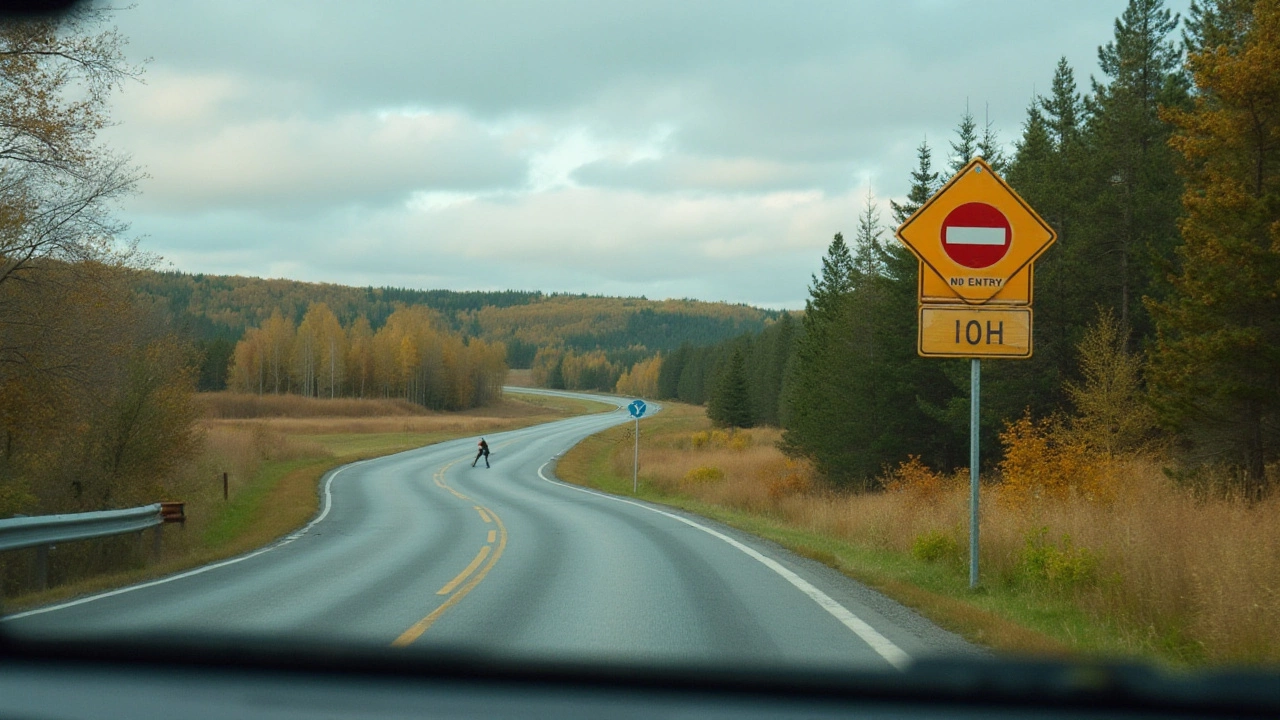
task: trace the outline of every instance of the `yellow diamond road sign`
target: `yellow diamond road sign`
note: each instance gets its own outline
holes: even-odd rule
[[[953,296],[946,301],[977,305],[994,301],[1009,304],[1031,304],[1031,263],[1054,242],[1057,234],[980,158],[975,158],[898,228],[897,236],[937,278],[920,282],[921,302],[942,302],[938,288],[948,289]]]

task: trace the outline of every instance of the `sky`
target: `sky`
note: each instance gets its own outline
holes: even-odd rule
[[[148,60],[142,82],[129,82],[116,97],[105,143],[132,156],[148,176],[119,212],[165,269],[362,285],[459,290],[522,290],[725,301],[774,308],[803,308],[811,276],[836,231],[851,236],[870,192],[891,238],[888,200],[904,197],[921,140],[934,147],[935,166],[944,164],[966,104],[980,125],[988,120],[1010,152],[1033,96],[1047,91],[1058,58],[1066,56],[1084,90],[1098,73],[1096,48],[1111,39],[1121,0],[819,2],[595,0],[576,2],[192,2],[140,0],[115,15],[132,62]],[[1185,14],[1186,1],[1168,5]]]

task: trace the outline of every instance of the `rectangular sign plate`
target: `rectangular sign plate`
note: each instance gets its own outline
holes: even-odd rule
[[[924,305],[919,308],[918,354],[923,357],[1026,359],[1032,356],[1032,312],[1030,307],[983,307],[938,305]]]

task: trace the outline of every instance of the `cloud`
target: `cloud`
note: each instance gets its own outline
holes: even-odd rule
[[[874,2],[600,1],[493,2],[269,3],[146,2],[116,17],[136,56],[154,56],[146,86],[128,86],[115,111],[122,124],[105,135],[112,145],[133,154],[153,177],[125,210],[150,247],[189,271],[285,274],[305,280],[456,288],[516,288],[723,299],[794,307],[802,304],[808,280],[834,231],[851,232],[868,183],[882,199],[905,195],[918,143],[928,137],[937,169],[946,166],[947,142],[965,104],[1012,143],[1034,91],[1046,92],[1058,56],[1068,56],[1083,89],[1123,4],[929,0]]]
[[[456,112],[368,111],[315,119],[299,115],[270,116],[207,128],[184,128],[184,132],[153,132],[146,143],[137,143],[133,154],[152,176],[137,207],[144,210],[199,211],[222,208],[254,208],[264,212],[294,212],[347,204],[382,204],[401,201],[411,193],[431,190],[476,191],[519,186],[527,176],[525,149]],[[172,113],[183,120],[199,117],[199,109],[186,114]]]
[[[855,180],[846,162],[787,163],[747,157],[717,158],[682,156],[669,156],[626,163],[607,160],[596,161],[579,166],[572,176],[575,181],[585,185],[633,189],[661,193],[700,191],[709,193],[722,192],[735,193],[822,188],[839,190],[847,188]]]
[[[136,216],[136,223],[178,268],[211,272],[237,272],[352,284],[385,284],[463,289],[521,288],[609,294],[711,298],[781,307],[802,307],[808,279],[835,230],[852,231],[867,188],[861,187],[834,196],[819,192],[777,192],[737,196],[701,195],[682,197],[587,187],[568,187],[546,192],[444,199],[410,208],[330,211],[304,224],[283,221],[264,226],[243,213],[204,214],[198,235],[186,234],[184,221],[144,215]],[[239,238],[233,245],[219,243],[225,237]]]

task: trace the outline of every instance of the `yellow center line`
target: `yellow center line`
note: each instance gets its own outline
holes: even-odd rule
[[[507,531],[499,516],[490,509],[477,505],[472,506],[486,523],[496,523],[497,530],[489,530],[488,543],[498,542],[497,546],[485,545],[467,567],[436,594],[449,596],[440,606],[405,631],[391,645],[395,647],[404,647],[418,639],[445,612],[455,605],[481,582],[498,561],[505,549],[507,541]],[[470,498],[460,493],[445,482],[445,473],[458,461],[454,461],[440,468],[433,476],[435,484],[461,500],[472,502]]]
[[[391,644],[395,647],[403,647],[412,643],[431,627],[448,609],[455,605],[481,582],[498,561],[505,549],[507,541],[507,531],[499,516],[490,510],[491,515],[498,527],[499,539],[495,550],[489,558],[486,564],[439,607],[431,613],[416,623],[403,633]]]
[[[478,568],[481,563],[487,556],[491,550],[491,546],[486,545],[481,548],[479,552],[469,565],[454,578],[437,592],[437,595],[447,595],[451,592]]]
[[[471,499],[455,490],[444,482],[444,476],[448,469],[460,461],[456,460],[444,466],[436,472],[433,479],[436,485],[448,491],[458,498],[465,501],[470,501]]]

